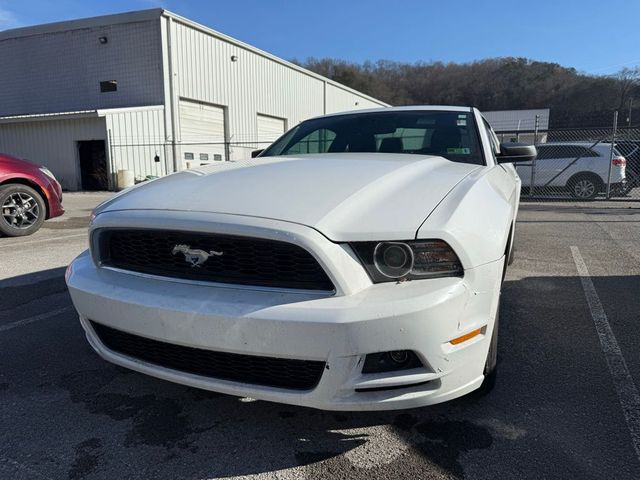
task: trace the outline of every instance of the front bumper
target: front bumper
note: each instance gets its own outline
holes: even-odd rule
[[[65,211],[62,204],[62,189],[59,183],[55,180],[45,176],[43,182],[45,186],[44,190],[48,207],[47,219],[58,217],[64,214]]]
[[[371,285],[354,293],[324,294],[264,291],[229,286],[195,285],[119,272],[96,267],[86,251],[70,265],[67,274],[69,290],[90,344],[105,360],[163,379],[191,386],[239,396],[330,410],[374,410],[409,408],[439,403],[465,394],[480,386],[499,298],[503,259],[466,271],[464,278],[447,278]],[[309,391],[296,391],[203,377],[161,367],[110,350],[99,340],[88,319],[125,332],[173,344],[225,352],[327,362],[318,386]],[[365,354],[393,350],[413,350],[426,367],[385,373],[362,374]],[[459,345],[453,345],[448,341],[481,327],[483,333]]]

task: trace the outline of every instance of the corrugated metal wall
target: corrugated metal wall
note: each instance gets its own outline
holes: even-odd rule
[[[349,91],[332,84],[327,84],[326,99],[326,113],[333,113],[358,109],[369,108],[379,108],[381,105],[372,101],[365,97],[359,96],[354,94]]]
[[[156,10],[116,16],[113,24],[101,24],[99,19],[72,21],[66,31],[62,23],[49,31],[47,26],[4,36],[0,42],[0,58],[4,59],[0,73],[0,116],[81,111],[97,111],[98,117],[44,119],[1,123],[0,128],[0,151],[45,164],[57,175],[65,189],[75,190],[81,187],[77,142],[84,140],[105,140],[111,180],[119,169],[130,169],[139,180],[148,175],[163,175],[183,166],[179,106],[180,100],[192,100],[223,108],[225,117],[226,155],[229,159],[246,158],[253,149],[268,146],[259,142],[258,115],[281,118],[290,129],[307,118],[333,112],[384,105],[289,64],[249,46],[170,13]],[[100,93],[99,81],[115,80],[119,83],[117,92]],[[103,36],[107,38],[107,43],[98,41]],[[211,138],[203,138],[203,143],[211,142]]]
[[[231,159],[247,157],[256,146],[257,136],[257,115],[261,114],[286,119],[289,128],[308,118],[325,113],[325,84],[323,80],[290,67],[258,53],[215,36],[206,31],[173,19],[163,18],[173,28],[169,34],[175,72],[173,79],[175,92],[174,103],[177,97],[205,102],[227,108],[228,116],[227,128]],[[339,88],[327,82],[327,112],[382,106],[361,96]]]
[[[105,118],[78,118],[76,119],[37,121],[13,123],[7,123],[0,125],[0,152],[7,153],[19,158],[24,158],[38,164],[45,165],[52,171],[65,189],[70,190],[76,190],[80,188],[80,176],[77,145],[76,141],[89,140],[106,140]]]
[[[501,131],[510,132],[522,130],[534,130],[536,126],[536,115],[538,118],[538,130],[547,130],[549,125],[550,109],[527,109],[525,110],[484,111],[483,115],[491,125],[495,131],[499,132]]]
[[[39,34],[0,40],[0,57],[2,64],[0,71],[0,116],[20,114],[48,113],[163,104],[162,51],[159,19],[149,21],[118,24]],[[117,80],[119,91],[100,93],[100,81]],[[107,37],[106,45],[99,42],[99,37]]]
[[[165,141],[164,106],[155,106],[146,108],[109,111],[105,111],[106,127],[109,137],[109,154],[112,173],[116,173],[120,169],[132,170],[138,179],[142,179],[148,175],[162,176],[173,171],[171,146]],[[155,161],[156,155],[159,161]]]

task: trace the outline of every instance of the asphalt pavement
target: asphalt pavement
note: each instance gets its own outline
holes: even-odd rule
[[[316,478],[539,479],[640,479],[640,355],[638,327],[640,322],[640,203],[523,203],[516,231],[516,258],[505,277],[500,315],[499,372],[494,390],[429,408],[379,413],[335,413],[239,398],[192,389],[117,368],[101,360],[87,344],[63,282],[64,267],[86,247],[86,227],[92,207],[109,194],[66,194],[66,216],[47,223],[33,236],[21,239],[0,238],[0,479],[204,479],[224,477],[288,479]]]

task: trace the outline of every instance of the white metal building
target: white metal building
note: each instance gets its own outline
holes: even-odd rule
[[[0,86],[0,151],[46,165],[68,190],[115,188],[115,173],[120,169],[132,170],[138,179],[152,174],[158,176],[195,165],[248,157],[251,151],[265,146],[289,128],[307,118],[327,113],[387,105],[382,102],[161,8],[141,11],[16,29],[0,32]]]
[[[548,130],[550,115],[550,109],[545,109],[504,110],[500,111],[484,111],[483,114],[496,132],[505,132],[532,131],[536,129],[536,122],[538,130]]]

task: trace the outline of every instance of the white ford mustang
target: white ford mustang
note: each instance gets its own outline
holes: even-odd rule
[[[496,367],[497,316],[502,280],[510,254],[521,183],[510,162],[531,160],[536,148],[514,144],[501,145],[477,109],[458,107],[400,107],[330,115],[302,122],[253,159],[241,162],[227,162],[174,174],[125,191],[96,208],[90,229],[90,250],[80,255],[66,270],[69,290],[90,344],[106,360],[162,379],[239,396],[334,410],[398,409],[428,405],[452,399],[478,388]]]

